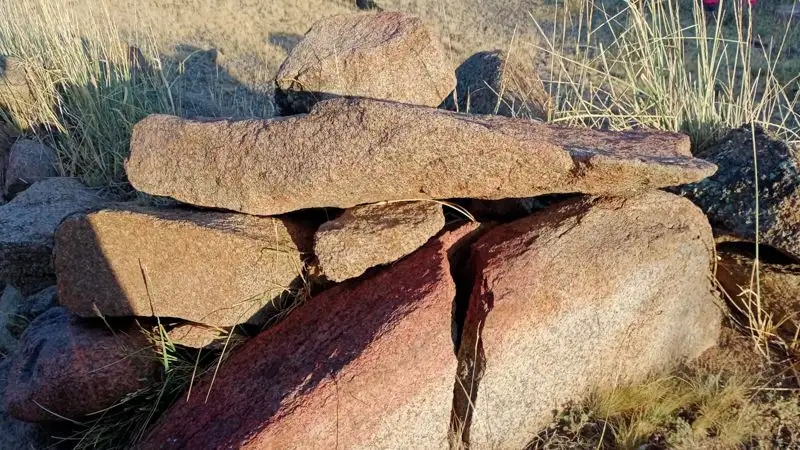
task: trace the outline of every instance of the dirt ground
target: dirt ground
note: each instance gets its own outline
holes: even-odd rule
[[[130,42],[136,43],[149,36],[155,39],[163,53],[169,56],[189,57],[195,52],[216,49],[217,63],[235,79],[252,87],[266,87],[283,60],[314,22],[326,16],[357,11],[356,0],[211,0],[66,0],[65,8],[97,14],[101,5]],[[382,9],[403,11],[419,15],[438,32],[445,47],[449,50],[455,66],[476,51],[509,47],[513,40],[517,43],[531,43],[537,32],[530,15],[542,17],[551,9],[540,0],[376,0]]]

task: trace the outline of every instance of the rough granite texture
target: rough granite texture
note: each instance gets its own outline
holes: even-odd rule
[[[31,139],[22,139],[17,141],[11,146],[8,158],[3,188],[6,198],[12,198],[20,192],[26,189],[32,184],[47,178],[58,176],[58,172],[56,168],[57,160],[56,152],[46,145]]]
[[[203,348],[215,343],[219,342],[224,345],[224,340],[220,341],[220,337],[224,335],[222,329],[189,323],[185,323],[170,329],[167,333],[169,339],[172,343],[193,348]]]
[[[21,338],[18,351],[13,357],[6,390],[5,405],[8,412],[16,418],[31,422],[45,422],[62,420],[52,413],[78,421],[82,416],[112,406],[126,395],[145,387],[154,381],[159,365],[158,358],[144,334],[135,326],[125,330],[116,330],[112,333],[103,323],[89,325],[70,315],[62,308],[52,308],[32,322]]]
[[[340,217],[322,224],[315,234],[314,250],[324,274],[331,281],[341,281],[359,276],[372,267],[393,262],[409,254],[426,243],[429,239],[441,230],[445,223],[442,206],[435,202],[423,201],[365,205],[352,208],[344,212]]]
[[[455,409],[471,449],[522,449],[552,417],[552,411],[572,400],[578,400],[594,388],[633,380],[695,357],[714,344],[719,333],[721,318],[709,276],[713,247],[711,228],[700,210],[685,199],[657,190],[635,198],[576,199],[489,231],[473,245],[473,265],[476,277],[459,350],[459,379],[455,385]],[[474,411],[469,408],[467,393],[471,392]]]
[[[209,398],[205,401],[211,377],[199,381],[190,400],[178,402],[169,409],[140,446],[139,450],[188,448],[289,449],[394,449],[398,448],[447,449],[453,385],[456,364],[451,335],[451,312],[455,290],[447,255],[448,249],[475,227],[466,227],[437,238],[404,259],[365,278],[348,281],[320,294],[294,311],[284,320],[247,343],[225,361],[216,377]]]
[[[145,208],[131,206],[70,217],[58,228],[54,260],[61,304],[79,316],[96,317],[96,309],[106,316],[149,316],[172,317],[215,326],[230,326],[246,322],[258,323],[261,308],[296,284],[304,267],[304,252],[311,252],[314,229],[301,223],[281,218],[264,218],[231,213]]]
[[[365,97],[426,106],[437,107],[456,86],[454,70],[438,37],[426,27],[421,19],[401,12],[380,12],[330,16],[314,23],[303,39],[293,48],[291,53],[281,66],[276,76],[276,100],[283,114],[306,113],[319,100],[339,96]]]
[[[389,200],[464,198],[496,199],[568,192],[630,195],[648,189],[697,181],[714,173],[715,165],[690,157],[688,136],[662,132],[608,132],[571,128],[497,116],[473,116],[436,109],[372,100],[339,98],[318,103],[310,114],[267,120],[227,121],[200,121],[160,115],[149,116],[135,125],[127,168],[128,178],[137,189],[155,195],[170,196],[187,203],[263,215],[271,215],[311,207],[346,207]]]
[[[715,175],[701,182],[683,187],[680,192],[695,202],[708,216],[711,223],[742,240],[755,241],[756,233],[755,216],[758,211],[760,243],[769,245],[800,259],[800,161],[795,149],[791,148],[785,143],[772,137],[759,128],[755,129],[755,142],[759,183],[758,210],[755,200],[755,171],[752,133],[749,126],[732,131],[717,145],[697,155],[719,165],[719,170]]]
[[[5,408],[5,393],[6,383],[10,369],[10,361],[6,360],[0,359],[0,448],[11,450],[25,450],[54,449],[63,448],[66,446],[58,446],[54,439],[50,439],[51,431],[39,424],[30,423],[18,420],[8,414]]]
[[[507,52],[499,50],[479,52],[471,56],[456,69],[457,88],[445,101],[444,107],[450,110],[478,114],[496,114],[509,117],[546,120],[552,108],[552,101],[536,71],[530,61],[523,61],[518,58],[510,57]]]
[[[100,208],[109,204],[111,200],[102,196],[95,190],[87,188],[76,179],[56,177],[40,181],[20,194],[12,201],[0,207],[0,280],[5,280],[19,289],[25,295],[38,291],[55,283],[55,276],[51,261],[55,230],[64,218],[75,213]]]
[[[759,271],[759,286],[760,297],[749,296],[742,291],[757,291],[756,287],[751,283],[755,259],[754,255],[728,250],[719,250],[717,254],[719,258],[716,275],[720,284],[732,301],[746,312],[748,307],[747,303],[759,301],[764,311],[772,316],[772,320],[781,336],[789,342],[796,338],[800,324],[800,264],[775,264],[760,260],[758,265]],[[748,306],[753,309],[753,305]]]

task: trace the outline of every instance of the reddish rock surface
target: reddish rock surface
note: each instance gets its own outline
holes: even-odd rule
[[[576,192],[629,195],[652,188],[698,181],[714,173],[715,165],[690,157],[688,136],[662,132],[609,132],[571,128],[498,116],[473,116],[443,110],[374,100],[337,98],[318,103],[309,114],[266,120],[228,121],[200,121],[160,115],[150,116],[136,124],[131,144],[131,155],[125,166],[131,183],[138,189],[151,194],[167,196],[196,205],[228,209],[257,215],[271,215],[312,207],[347,207],[390,200],[466,198],[496,199],[528,197],[550,193]]]
[[[473,265],[476,277],[459,350],[459,379],[455,386],[456,433],[469,442],[471,449],[523,448],[551,418],[553,410],[589,393],[593,388],[636,379],[693,358],[715,343],[720,327],[721,314],[715,302],[709,275],[713,244],[711,228],[702,212],[687,200],[657,190],[634,198],[586,199],[571,200],[515,222],[491,230],[473,245]]]
[[[337,96],[366,97],[436,107],[449,95],[456,85],[454,71],[438,37],[426,27],[420,18],[399,12],[382,12],[331,16],[314,23],[281,66],[276,76],[276,100],[283,114],[306,113],[316,101]]]
[[[188,402],[180,401],[169,410],[142,444],[139,449],[201,448],[319,448],[447,448],[452,399],[452,383],[456,365],[451,336],[451,319],[455,287],[450,275],[447,250],[475,227],[467,227],[434,240],[399,262],[367,278],[344,283],[324,292],[302,306],[281,322],[246,344],[223,364],[206,402],[205,395],[210,386],[209,378],[201,381]]]
[[[5,406],[9,413],[16,418],[31,422],[61,421],[57,415],[78,421],[82,416],[112,406],[126,395],[145,387],[154,381],[158,367],[158,358],[145,336],[135,327],[125,330],[116,330],[113,334],[101,323],[96,327],[88,325],[71,316],[62,308],[52,308],[34,320],[22,336],[17,353],[13,357],[6,390]]]
[[[314,228],[287,219],[258,217],[220,212],[144,208],[129,206],[124,209],[111,209],[70,217],[58,228],[54,260],[61,303],[77,315],[95,318],[98,310],[105,316],[156,316],[177,318],[215,326],[231,326],[246,322],[259,323],[261,308],[297,284],[303,269],[305,252],[311,252]]]

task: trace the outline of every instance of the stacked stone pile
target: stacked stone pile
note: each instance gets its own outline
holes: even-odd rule
[[[166,318],[179,325],[169,333],[182,345],[203,347],[222,331],[246,325],[264,326],[274,316],[276,304],[300,296],[312,298],[235,350],[217,372],[196,382],[194,395],[170,407],[140,444],[141,449],[250,448],[523,448],[550,418],[551,411],[602,386],[633,381],[693,359],[716,342],[722,318],[711,279],[715,241],[707,216],[689,200],[658,189],[685,185],[699,197],[717,166],[692,156],[686,135],[651,131],[617,132],[566,128],[534,119],[453,112],[467,88],[459,84],[438,41],[419,19],[401,13],[382,12],[332,17],[314,25],[283,65],[275,83],[284,116],[266,120],[205,120],[153,115],[136,124],[126,168],[131,185],[144,193],[176,199],[181,205],[165,209],[112,201],[70,179],[53,178],[38,182],[1,208],[17,216],[0,215],[0,228],[18,232],[0,236],[0,275],[27,295],[56,282],[58,304],[31,322],[10,353],[3,408],[18,420],[56,422],[106,408],[157,378],[158,363],[130,319]],[[548,194],[572,194],[521,219],[481,225],[446,208],[454,202],[520,202]],[[539,93],[529,111],[545,114],[550,102]],[[29,212],[45,205],[45,220],[26,222]],[[496,61],[504,56],[495,52],[470,61]],[[503,76],[487,67],[482,78]],[[515,108],[495,109],[513,117]]]

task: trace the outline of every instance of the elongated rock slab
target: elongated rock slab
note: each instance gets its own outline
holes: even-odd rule
[[[212,382],[211,375],[199,381],[189,401],[181,400],[168,410],[141,445],[140,450],[205,448],[270,449],[394,449],[398,448],[447,449],[452,399],[452,385],[456,364],[450,330],[455,286],[450,274],[447,252],[475,227],[467,227],[444,235],[388,268],[369,277],[344,283],[322,293],[246,344],[222,364],[207,400],[205,396]]]
[[[131,207],[125,210],[112,209],[71,217],[64,222],[56,233],[55,263],[60,303],[79,316],[95,317],[98,311],[106,316],[148,316],[173,317],[216,326],[230,326],[250,321],[258,322],[257,312],[272,299],[280,295],[300,277],[303,266],[303,252],[311,250],[314,230],[292,221],[280,218],[263,218],[229,213],[150,209]]]
[[[552,411],[583,397],[596,388],[633,381],[691,359],[715,343],[720,329],[721,315],[712,292],[710,273],[713,244],[710,225],[701,211],[684,198],[658,191],[627,199],[576,199],[489,231],[472,246],[476,276],[459,349],[459,381],[454,385],[457,423],[465,428],[453,430],[475,449],[515,449],[524,448],[552,418]]]
[[[677,185],[702,179],[714,173],[715,165],[691,157],[689,137],[679,134],[659,132],[607,132],[569,128],[504,117],[468,115],[430,108],[374,100],[338,98],[317,103],[309,114],[269,120],[227,121],[196,121],[161,115],[149,116],[135,126],[127,168],[128,178],[137,189],[151,194],[167,196],[195,205],[223,208],[258,215],[272,215],[312,207],[348,207],[387,200],[462,198],[496,199],[534,196],[549,193],[580,192],[599,194],[631,194],[650,188]]]

